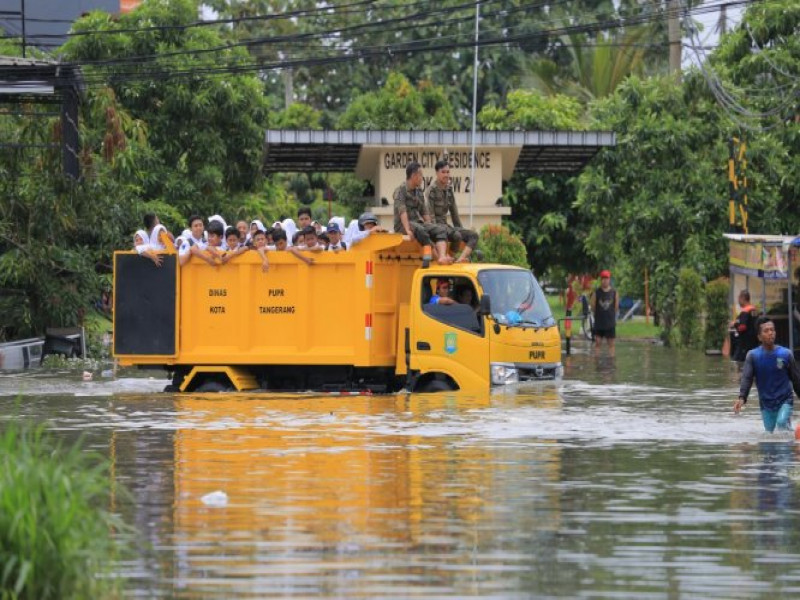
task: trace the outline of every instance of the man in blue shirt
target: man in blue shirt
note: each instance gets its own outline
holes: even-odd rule
[[[746,402],[754,379],[757,387],[762,418],[766,431],[773,432],[775,428],[791,430],[790,420],[793,404],[793,391],[800,397],[800,371],[790,350],[775,344],[776,333],[774,323],[766,317],[762,317],[755,326],[761,345],[747,353],[741,378],[739,397],[734,405],[734,412],[738,414]]]
[[[449,297],[450,289],[450,281],[445,278],[440,278],[437,282],[436,294],[431,297],[429,304],[434,304],[449,305],[456,304],[455,300]]]

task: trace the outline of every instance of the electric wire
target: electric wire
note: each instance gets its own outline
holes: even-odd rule
[[[796,105],[797,92],[796,88],[793,94],[782,94],[787,99],[774,107],[764,112],[755,112],[746,107],[734,96],[734,92],[727,89],[718,75],[714,70],[707,56],[698,43],[691,48],[696,54],[699,61],[699,71],[716,101],[725,111],[726,116],[742,128],[754,131],[763,132],[777,127],[779,123],[775,122],[768,126],[762,122],[785,113]],[[699,42],[699,32],[690,21],[689,28],[691,37]],[[771,97],[781,97],[774,88],[767,91]]]
[[[294,58],[287,55],[275,61],[267,62],[262,59],[248,62],[243,58],[224,65],[184,68],[171,65],[167,58],[227,51],[238,45],[252,46],[257,45],[302,43],[307,50],[309,38],[339,36],[352,28],[340,28],[275,38],[257,38],[240,41],[209,49],[185,50],[150,55],[74,63],[73,66],[97,67],[98,73],[84,74],[87,85],[106,85],[110,77],[116,83],[127,81],[181,77],[192,78],[251,72],[263,72],[288,68],[333,65],[343,62],[376,60],[402,55],[474,48],[475,40],[459,41],[458,34],[438,37],[433,45],[430,40],[417,40],[390,45],[351,47],[340,48],[330,44],[322,46],[326,53],[340,52],[339,56],[317,56]],[[479,40],[477,46],[492,46],[522,42],[544,41],[569,35],[599,33],[621,28],[638,26],[663,20],[663,14],[657,12],[623,19],[616,18],[598,22],[513,35],[514,27],[484,29],[484,35],[500,31],[513,34]],[[399,18],[352,26],[362,30],[378,26],[377,33],[389,31],[385,26],[406,23],[401,30],[422,26],[415,19],[454,11],[453,6],[432,12],[418,13]],[[508,16],[520,11],[547,6],[541,2],[509,9],[505,7],[490,14]],[[685,10],[685,15],[695,16],[718,9],[721,4],[709,4]],[[148,28],[135,28],[137,32],[147,30],[173,28],[186,29],[200,24]],[[727,5],[749,5],[759,3],[759,0],[741,0],[737,2],[723,2]],[[222,19],[211,23],[253,20],[257,17]],[[693,44],[691,48],[699,57],[699,50],[705,52],[706,44]],[[435,26],[448,27],[458,21],[452,19],[443,23],[438,21]],[[111,70],[112,66],[135,66],[133,70]],[[362,6],[375,3],[362,1],[340,6]],[[461,8],[474,7],[475,2],[456,5]],[[564,21],[562,16],[551,18],[550,23]],[[282,15],[262,15],[258,17],[278,18]],[[579,46],[594,46],[613,45],[593,43]],[[472,20],[472,15],[466,15],[459,20]],[[101,65],[109,68],[107,73],[101,73]],[[295,11],[290,14],[309,13],[313,11]],[[642,47],[664,47],[653,43]],[[713,90],[718,92],[718,86],[712,81]],[[120,33],[120,30],[109,30],[108,33]],[[569,46],[560,40],[561,46]],[[426,4],[420,1],[416,6]],[[331,7],[325,7],[329,14]]]
[[[441,36],[434,45],[428,40],[419,40],[391,45],[381,45],[378,53],[368,47],[362,47],[355,51],[351,48],[342,49],[347,53],[342,57],[323,56],[298,59],[284,59],[276,63],[253,62],[249,64],[241,63],[234,67],[228,67],[208,69],[193,69],[189,72],[181,71],[166,73],[162,70],[149,71],[151,77],[195,75],[203,74],[208,75],[224,72],[242,72],[248,70],[265,70],[299,66],[310,66],[330,64],[344,60],[363,60],[383,55],[393,56],[406,53],[435,52],[473,47],[475,43],[471,39],[462,42],[440,43],[441,38],[451,38],[456,36]],[[613,19],[607,21],[520,34],[479,40],[478,46],[488,46],[525,41],[544,40],[561,35],[598,32],[621,27],[639,25],[662,19],[660,14],[643,16],[625,21]],[[117,71],[115,75],[117,79],[128,77],[140,78],[149,76],[144,71],[138,68],[133,72]],[[129,61],[138,62],[145,57],[113,59],[104,61],[107,65],[122,64]],[[170,54],[170,56],[179,56],[198,53],[193,50],[181,50]],[[230,49],[231,44],[212,49],[218,51]],[[741,0],[736,4],[752,4],[755,0]],[[91,61],[83,61],[80,66],[91,65]],[[716,9],[716,5],[703,9],[706,11]],[[260,42],[265,43],[273,40],[261,39]],[[253,42],[248,39],[244,44]],[[286,43],[286,39],[277,40]],[[154,54],[152,58],[161,58]],[[334,46],[329,50],[337,50]]]

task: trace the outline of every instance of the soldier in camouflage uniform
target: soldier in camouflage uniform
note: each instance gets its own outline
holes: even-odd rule
[[[428,194],[428,203],[430,212],[433,216],[434,223],[444,227],[449,241],[455,253],[463,240],[465,246],[457,262],[468,262],[472,251],[476,248],[478,241],[478,234],[470,229],[463,228],[460,218],[452,187],[450,183],[449,165],[446,160],[440,160],[435,164],[436,174],[436,179],[430,187]],[[447,218],[448,212],[452,215],[452,226],[448,225]]]
[[[411,239],[416,239],[422,246],[425,254],[431,254],[431,242],[435,243],[436,249],[436,258],[440,264],[448,264],[453,261],[447,254],[447,236],[446,229],[440,225],[432,223],[430,217],[421,188],[423,180],[421,168],[418,162],[410,162],[406,168],[406,181],[393,192],[394,208],[394,231],[405,234]]]

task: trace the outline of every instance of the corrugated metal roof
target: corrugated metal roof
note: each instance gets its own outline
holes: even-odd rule
[[[266,134],[265,169],[266,173],[283,172],[350,172],[355,170],[362,146],[399,147],[465,147],[471,145],[471,131],[416,131],[380,130],[365,131],[345,130],[268,130]],[[476,133],[475,148],[521,148],[516,169],[526,172],[560,172],[569,173],[579,171],[602,147],[615,146],[615,133],[607,131],[482,131]]]

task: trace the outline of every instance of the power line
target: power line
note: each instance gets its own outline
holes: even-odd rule
[[[261,71],[299,66],[317,66],[354,60],[367,60],[384,56],[411,54],[422,52],[439,52],[447,50],[468,49],[476,44],[472,39],[447,43],[441,43],[441,37],[434,42],[428,39],[374,47],[361,47],[355,50],[351,47],[339,48],[332,46],[326,49],[329,55],[301,58],[285,58],[276,62],[259,61],[199,69],[195,68],[174,70],[169,72],[169,76],[208,74],[227,72],[243,72],[249,70]],[[621,27],[640,25],[653,21],[656,17],[648,15],[624,22],[619,19],[547,30],[533,33],[529,32],[493,38],[483,38],[478,42],[478,46],[487,46],[500,45],[522,41],[537,41],[568,34],[599,32]],[[162,64],[159,70],[145,68],[132,71],[116,71],[114,75],[118,78],[135,78],[156,77],[164,73]],[[124,58],[106,61],[105,65],[111,66],[125,64],[130,59]],[[194,51],[177,51],[169,56],[194,55]],[[330,56],[333,51],[344,51],[342,56]],[[742,0],[739,4],[750,4],[753,0]]]
[[[403,28],[419,27],[431,24],[414,22],[415,19],[432,17],[455,9],[451,6],[437,10],[343,28],[268,38],[253,38],[210,48],[194,50],[180,50],[168,53],[73,63],[84,67],[91,66],[111,69],[116,66],[135,66],[133,70],[112,70],[107,76],[100,73],[86,74],[87,84],[105,84],[108,76],[117,82],[170,77],[198,77],[272,70],[302,66],[321,66],[345,62],[375,60],[391,56],[474,48],[474,40],[459,40],[459,34],[438,37],[435,41],[424,39],[379,46],[341,47],[334,44],[327,44],[320,47],[326,55],[297,58],[287,58],[271,62],[261,60],[246,62],[228,57],[232,64],[205,67],[173,68],[169,63],[163,64],[164,59],[191,55],[195,56],[223,52],[239,46],[282,44],[284,48],[288,45],[302,43],[308,49],[308,39],[315,37],[329,38],[353,30],[366,30],[377,25],[379,30],[365,33],[379,34],[389,31],[386,25],[404,24]],[[514,27],[502,28],[503,36],[480,39],[477,46],[492,46],[523,42],[545,41],[555,37],[585,33],[596,33],[621,28],[638,26],[662,20],[663,14],[652,13],[626,18],[613,18],[605,21],[518,34],[513,34]],[[490,16],[509,16],[521,10],[544,7],[546,3],[536,3],[511,9],[495,10]],[[688,13],[696,15],[715,10],[721,5],[715,4],[688,9]],[[445,30],[464,19],[471,20],[471,16],[435,22]],[[724,3],[728,5],[749,5],[769,0],[740,0]],[[474,2],[459,4],[457,8],[474,7]],[[561,22],[561,17],[542,22],[547,23]],[[356,2],[346,6],[369,4],[369,2]],[[189,28],[192,24],[168,27]],[[109,30],[108,33],[119,33],[121,30]],[[390,31],[397,31],[400,27],[393,27]],[[151,60],[149,64],[137,64]],[[489,33],[499,31],[490,29]]]
[[[539,40],[566,34],[598,32],[622,27],[639,25],[661,19],[659,15],[647,15],[632,19],[625,20],[615,19],[599,23],[580,25],[531,33],[527,32],[520,35],[483,39],[478,44],[495,45],[518,41]],[[307,37],[315,35],[330,35],[334,33],[340,33],[342,29],[333,31],[315,32],[300,35],[284,36],[277,38],[260,38],[250,39],[209,49],[193,50],[183,50],[157,55],[148,55],[115,59],[105,59],[101,61],[83,61],[80,66],[95,65],[112,65],[143,61],[152,58],[162,59],[166,57],[203,54],[229,50],[238,45],[247,45],[279,43],[284,44],[298,42],[305,42]],[[421,46],[423,50],[437,50],[454,49],[474,44],[471,40],[468,44],[430,44],[428,40],[416,40],[410,43],[403,42],[392,45],[380,45],[382,52],[397,54],[416,51],[414,45]],[[355,57],[363,56],[369,51],[375,48],[361,47],[355,51],[350,47],[341,48],[331,45],[324,48],[328,51],[343,50]],[[740,0],[739,4],[749,4],[756,0]],[[253,67],[257,69],[266,66],[261,63],[254,63]],[[419,15],[412,15],[395,21],[415,18]],[[457,36],[444,36],[437,39],[453,38]],[[514,28],[507,28],[509,32]]]
[[[64,34],[41,34],[37,36],[28,36],[32,39],[75,37],[93,35],[113,35],[125,33],[144,33],[156,31],[185,30],[200,27],[207,27],[221,24],[225,25],[258,21],[295,19],[304,16],[313,16],[317,14],[336,16],[343,14],[358,13],[363,11],[357,10],[338,12],[331,12],[331,6],[323,6],[317,8],[292,11],[272,14],[201,21],[175,25],[165,25],[131,28],[82,30]],[[323,36],[410,20],[421,17],[467,10],[474,14],[475,0],[457,5],[443,6],[433,11],[429,6],[431,1],[420,1],[402,5],[404,10],[417,7],[428,7],[422,11],[409,16],[360,24],[328,31],[299,34],[300,38],[319,35]],[[519,12],[525,12],[536,8],[549,9],[562,4],[567,5],[571,0],[540,1],[510,9],[503,4],[487,17],[500,17]],[[336,9],[358,7],[375,4],[377,0],[362,0],[352,3],[339,5]],[[747,4],[758,0],[737,1],[731,2],[726,0],[720,4],[707,5],[713,10],[723,5],[735,6],[741,4]],[[484,6],[501,0],[484,0],[480,3]],[[398,6],[377,6],[374,8],[392,10]],[[662,12],[649,13],[658,21]],[[560,19],[541,20],[540,23],[553,22]],[[286,37],[276,38],[276,42],[284,42]],[[471,20],[471,16],[466,16],[463,20]],[[18,36],[0,36],[14,38]],[[445,22],[448,27],[451,23]],[[42,46],[47,44],[36,44]]]
[[[761,122],[786,113],[789,110],[794,108],[797,98],[800,94],[795,84],[791,84],[789,90],[794,89],[794,93],[787,93],[783,91],[779,95],[776,89],[771,90],[770,97],[777,97],[784,96],[785,100],[769,110],[762,112],[755,112],[747,108],[735,96],[733,91],[727,89],[718,75],[713,69],[704,52],[699,44],[691,47],[699,61],[699,70],[708,87],[718,104],[724,109],[727,116],[742,128],[755,131],[765,131],[776,127],[777,123],[766,126]],[[690,23],[690,35],[699,41],[699,31]]]
[[[194,21],[189,23],[173,25],[160,25],[136,28],[120,29],[106,29],[82,30],[60,34],[37,34],[35,38],[52,39],[58,39],[96,35],[107,35],[123,33],[143,33],[161,31],[181,31],[194,28],[234,24],[239,22],[281,20],[301,17],[330,11],[331,6],[319,6],[311,9],[302,9],[266,15],[256,15],[248,17],[243,17],[223,19]],[[360,0],[356,2],[340,5],[334,8],[347,8],[374,4],[377,0]],[[63,23],[65,20],[52,20],[40,19],[41,22]],[[26,18],[26,22],[34,20]],[[7,36],[0,36],[1,40]],[[109,19],[113,16],[109,14]]]

